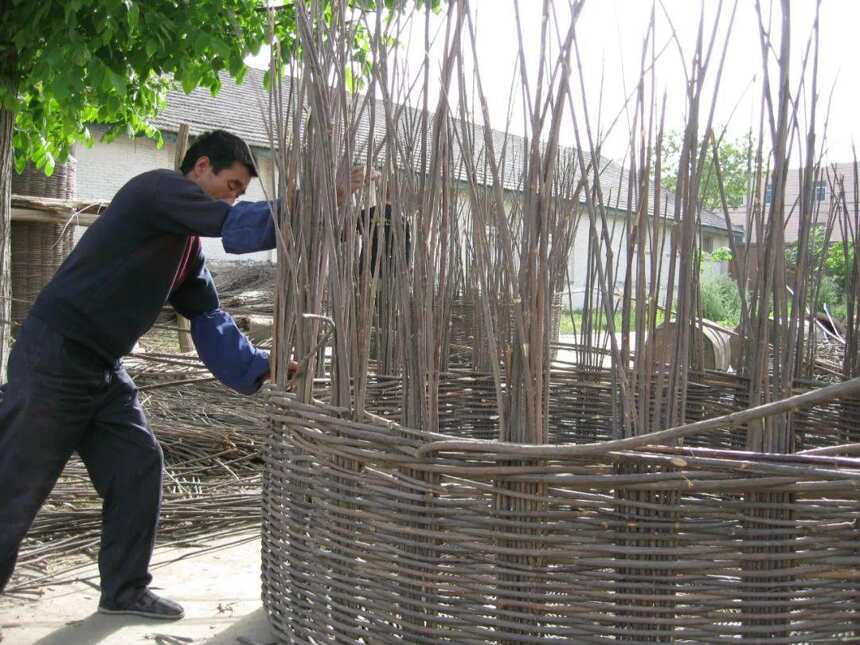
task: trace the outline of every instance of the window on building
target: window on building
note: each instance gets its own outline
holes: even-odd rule
[[[815,199],[818,201],[823,201],[826,196],[827,185],[825,181],[820,181],[815,183]]]
[[[714,248],[714,240],[712,236],[704,236],[702,242],[702,247],[703,251],[709,253],[713,252]]]
[[[766,204],[770,204],[773,198],[773,185],[769,183],[765,186],[764,203]]]

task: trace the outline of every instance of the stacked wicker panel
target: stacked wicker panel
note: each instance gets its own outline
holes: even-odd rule
[[[70,252],[74,244],[74,226],[50,223],[13,221],[11,229],[12,319],[16,322],[22,322],[38,294],[51,278]],[[48,177],[30,163],[21,175],[13,174],[12,189],[13,194],[66,199],[76,197],[76,161],[71,157],[66,163],[57,165],[52,175]]]
[[[321,404],[308,406],[280,393],[271,394],[271,434],[265,455],[263,575],[264,601],[275,628],[285,642],[353,641],[426,643],[509,642],[752,642],[797,643],[860,639],[860,460],[825,456],[760,454],[725,450],[738,444],[741,429],[725,427],[685,437],[686,448],[646,446],[625,450],[608,436],[612,383],[610,374],[554,373],[549,445],[510,450],[480,439],[494,436],[497,421],[491,379],[466,373],[446,375],[441,386],[440,435],[414,431],[381,419],[397,413],[399,383],[388,378],[371,384],[372,407],[381,417],[359,416]],[[796,413],[800,449],[858,441],[857,400],[842,400]],[[689,407],[704,417],[745,408],[742,384],[729,375],[706,374],[691,379]],[[534,484],[536,509],[523,514],[505,510],[524,481]],[[426,449],[434,440],[474,438],[474,448]],[[810,419],[828,418],[807,433]]]

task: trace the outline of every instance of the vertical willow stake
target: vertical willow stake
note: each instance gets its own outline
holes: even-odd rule
[[[175,145],[174,166],[174,170],[179,171],[188,148],[189,138],[189,124],[183,122],[179,128]],[[176,315],[178,331],[179,350],[184,353],[194,351],[194,346],[190,331],[190,320],[177,313]]]

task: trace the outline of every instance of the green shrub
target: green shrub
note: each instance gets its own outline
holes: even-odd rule
[[[823,305],[826,303],[831,310],[836,306],[844,303],[844,291],[839,284],[839,278],[833,276],[825,275],[820,281],[817,295],[816,308],[817,311],[823,311]]]
[[[843,303],[832,306],[828,305],[828,308],[832,317],[840,321],[845,322],[847,318],[847,305]]]
[[[741,302],[736,283],[733,279],[725,275],[716,276],[703,278],[700,284],[700,296],[704,318],[730,326],[735,326],[740,322]]]

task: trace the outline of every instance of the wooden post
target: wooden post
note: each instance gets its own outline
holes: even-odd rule
[[[190,331],[190,320],[177,313],[178,340],[179,344],[180,352],[190,352],[194,350],[193,340]],[[176,143],[174,165],[175,170],[179,171],[188,148],[189,134],[189,126],[186,122],[180,125]]]

